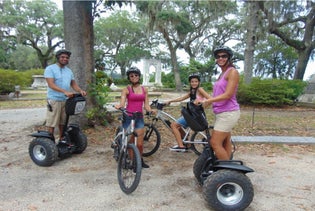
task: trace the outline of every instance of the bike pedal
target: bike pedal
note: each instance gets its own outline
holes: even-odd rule
[[[111,147],[113,150],[116,146],[117,148],[117,144],[114,142],[112,142]]]

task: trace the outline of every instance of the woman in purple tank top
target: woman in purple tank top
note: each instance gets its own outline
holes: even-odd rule
[[[240,108],[236,98],[236,93],[238,88],[239,80],[239,74],[232,62],[233,52],[229,47],[221,46],[214,50],[214,55],[216,60],[216,64],[220,67],[222,72],[218,79],[215,83],[213,89],[213,97],[204,101],[200,101],[196,100],[195,103],[202,103],[206,106],[212,104],[213,111],[215,115],[214,129],[211,138],[210,143],[215,153],[216,157],[220,160],[230,160],[232,152],[231,133],[232,129],[237,122],[240,116]]]
[[[122,90],[121,95],[120,104],[114,106],[118,109],[126,106],[126,110],[130,112],[143,112],[143,108],[148,112],[152,112],[151,108],[149,104],[148,93],[148,89],[140,85],[140,79],[141,73],[139,69],[135,67],[131,67],[127,72],[127,77],[131,84],[126,87]],[[135,122],[135,130],[138,134],[137,141],[137,147],[142,157],[143,149],[144,127],[144,122],[143,117],[138,117]],[[131,124],[131,118],[126,118],[123,123],[123,127],[126,128]],[[142,158],[142,167],[145,168],[150,168],[144,162]]]

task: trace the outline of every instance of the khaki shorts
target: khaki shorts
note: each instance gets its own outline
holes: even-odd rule
[[[49,100],[49,104],[51,105],[52,109],[52,111],[49,111],[49,109],[47,109],[46,118],[46,126],[49,127],[56,127],[60,125],[64,125],[66,120],[65,106],[65,102],[63,101],[59,101]]]
[[[232,111],[220,113],[215,115],[215,117],[214,130],[224,132],[231,132],[233,128],[236,124],[240,117],[240,110],[235,110],[237,111]]]

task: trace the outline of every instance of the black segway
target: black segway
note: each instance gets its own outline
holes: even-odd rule
[[[249,206],[253,199],[254,195],[254,189],[250,180],[246,175],[247,173],[254,172],[254,170],[244,165],[242,161],[238,160],[218,160],[211,146],[207,143],[202,153],[195,162],[193,168],[193,172],[198,182],[202,187],[204,197],[210,207],[214,210],[234,211],[239,210],[243,210]],[[201,121],[201,118],[207,119],[201,106],[198,108],[188,108],[182,107],[182,113],[190,128],[195,131],[204,131],[207,137],[207,141],[211,139],[210,129],[213,127],[209,127],[207,121]]]
[[[76,94],[71,98],[67,99],[65,106],[66,114],[66,122],[63,129],[63,139],[56,144],[55,140],[54,135],[46,131],[40,130],[34,133],[29,136],[35,137],[31,142],[29,146],[29,152],[30,156],[34,163],[40,166],[51,166],[58,158],[58,157],[62,159],[70,156],[73,154],[79,154],[83,152],[87,146],[87,138],[85,134],[81,131],[78,124],[68,124],[70,115],[75,115],[80,113],[84,110],[86,102],[85,98],[80,94]]]

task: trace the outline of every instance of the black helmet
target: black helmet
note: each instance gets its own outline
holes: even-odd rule
[[[64,49],[58,50],[55,55],[58,60],[61,54],[65,54],[69,56],[70,57],[71,56],[71,52],[67,50]]]
[[[220,52],[225,52],[229,55],[229,59],[232,59],[233,57],[233,53],[232,49],[226,46],[220,46],[216,48],[213,53],[216,58],[216,55]]]
[[[129,75],[132,73],[134,73],[139,75],[139,79],[141,75],[141,71],[136,67],[130,67],[132,68],[128,69],[126,73],[127,75],[128,81],[129,79]]]
[[[199,74],[194,73],[190,75],[189,76],[188,78],[190,83],[191,79],[196,78],[200,83],[200,78]]]

